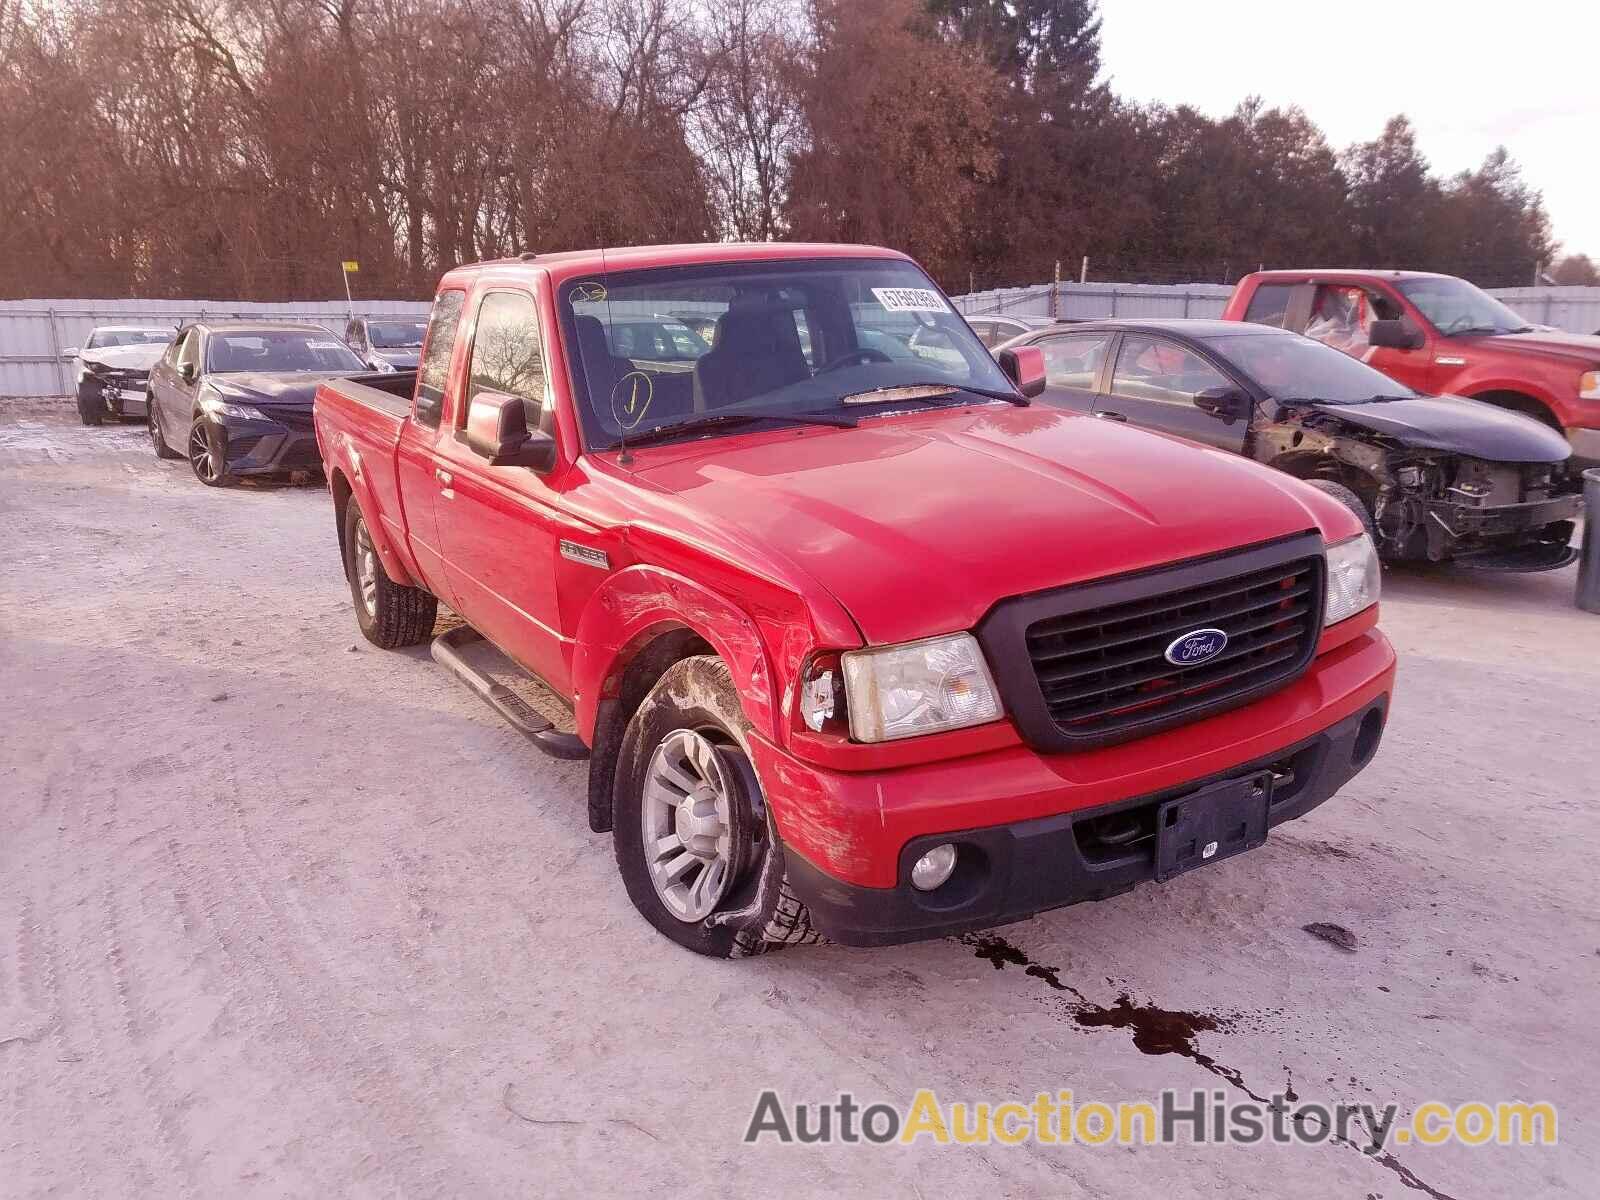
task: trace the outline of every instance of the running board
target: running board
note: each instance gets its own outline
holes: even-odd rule
[[[574,760],[588,758],[589,749],[576,734],[559,731],[521,696],[468,661],[461,653],[462,647],[485,640],[477,631],[468,626],[461,626],[435,638],[431,645],[431,654],[435,661],[446,668],[497,712],[503,719],[545,753],[559,759]]]

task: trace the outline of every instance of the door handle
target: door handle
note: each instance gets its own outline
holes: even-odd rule
[[[453,475],[441,469],[435,468],[434,475],[441,488],[440,497],[447,500],[453,500],[454,494],[452,489]]]
[[[1097,418],[1119,422],[1127,422],[1126,415],[1112,411],[1097,410],[1092,414]]]

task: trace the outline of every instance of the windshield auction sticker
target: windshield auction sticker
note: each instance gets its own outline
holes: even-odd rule
[[[948,313],[950,309],[939,294],[931,289],[911,288],[871,288],[872,293],[886,310],[893,312],[932,313]]]

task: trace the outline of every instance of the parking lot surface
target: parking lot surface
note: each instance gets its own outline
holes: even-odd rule
[[[358,636],[325,492],[305,485],[204,489],[183,462],[157,462],[141,427],[80,428],[68,403],[0,402],[0,1195],[873,1195],[1484,1197],[1591,1196],[1600,1173],[1600,1042],[1594,1024],[1600,957],[1594,887],[1600,850],[1600,619],[1571,607],[1575,568],[1532,577],[1389,571],[1382,620],[1402,659],[1391,725],[1375,763],[1335,799],[1250,853],[1170,882],[971,938],[868,951],[824,946],[729,963],[698,959],[657,936],[629,907],[606,838],[586,830],[583,764],[545,759],[417,650],[385,654]],[[786,1102],[908,1103],[921,1087],[945,1100],[999,1101],[1070,1089],[1078,1101],[1153,1100],[1163,1088],[1400,1105],[1546,1099],[1560,1110],[1558,1146],[1397,1146],[1377,1157],[1352,1146],[742,1145],[760,1091],[770,1087]],[[1304,930],[1315,923],[1349,931],[1353,951]]]

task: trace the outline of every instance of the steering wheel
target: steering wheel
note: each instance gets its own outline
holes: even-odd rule
[[[839,356],[816,370],[814,374],[818,376],[855,363],[879,362],[892,364],[893,358],[885,352],[869,347],[858,347]]]

